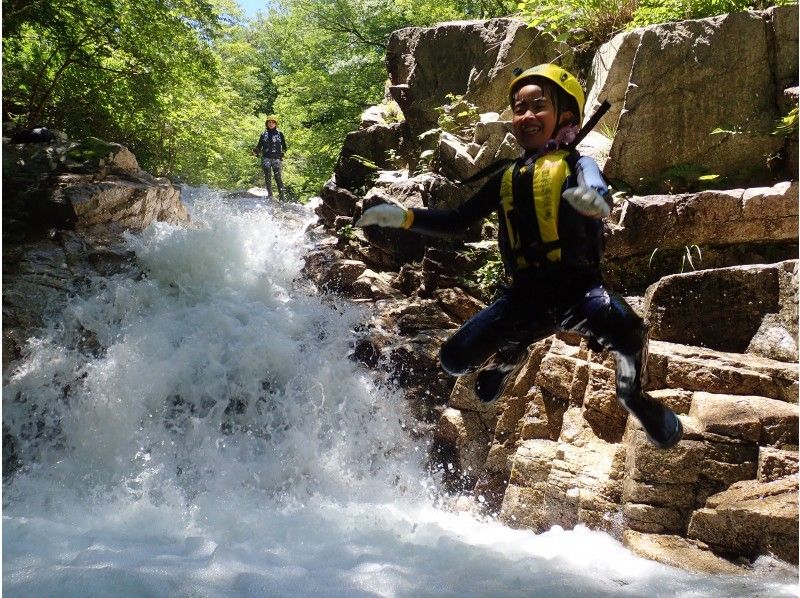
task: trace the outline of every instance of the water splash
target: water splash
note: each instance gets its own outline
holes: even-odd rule
[[[21,448],[23,461],[60,479],[64,491],[123,487],[140,494],[163,497],[171,485],[180,496],[193,498],[204,492],[248,489],[270,496],[300,496],[316,492],[347,494],[368,478],[402,479],[410,475],[396,466],[398,456],[411,450],[402,429],[402,402],[388,389],[380,389],[347,356],[353,328],[365,315],[354,307],[301,292],[296,284],[306,246],[302,227],[273,217],[266,209],[242,209],[210,194],[192,204],[197,227],[187,229],[158,224],[129,240],[146,275],[139,280],[124,278],[97,280],[93,294],[72,301],[60,320],[30,344],[27,360],[12,376],[5,392],[17,398],[6,411],[6,420],[15,436],[27,439]],[[82,349],[80,340],[90,334],[100,348],[88,353]]]
[[[4,387],[4,422],[19,440],[24,469],[4,488],[4,588],[9,596],[253,596],[582,596],[777,596],[797,593],[791,574],[733,578],[691,575],[634,557],[610,536],[580,528],[537,535],[441,508],[442,493],[424,467],[427,446],[411,440],[402,396],[348,359],[353,329],[366,315],[351,305],[315,294],[299,277],[308,243],[304,230],[313,218],[310,211],[194,190],[187,197],[197,227],[180,228],[159,224],[127,240],[145,274],[142,278],[100,278],[28,345],[26,355]]]

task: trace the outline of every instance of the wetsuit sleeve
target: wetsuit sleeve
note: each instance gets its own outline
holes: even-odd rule
[[[288,147],[286,142],[285,137],[281,131],[280,133],[280,137],[282,148],[282,153],[284,153],[287,151]]]
[[[499,202],[500,184],[502,176],[502,171],[489,179],[479,191],[457,208],[450,210],[412,208],[413,216],[410,230],[430,235],[441,236],[456,236],[462,233],[472,224],[481,220],[491,214],[496,208]]]
[[[587,186],[596,190],[604,199],[611,209],[613,209],[613,199],[610,193],[608,185],[597,163],[591,158],[587,156],[581,156],[575,164],[576,176],[577,184]]]
[[[578,180],[581,181],[581,176],[584,185],[594,188],[599,193],[604,196],[608,193],[608,186],[596,162],[591,158],[587,156],[582,156],[577,160],[576,165]]]
[[[261,134],[258,141],[257,145],[254,150],[257,153],[261,150],[264,142],[264,136],[265,135]]]

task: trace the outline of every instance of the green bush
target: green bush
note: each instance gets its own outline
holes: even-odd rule
[[[587,48],[596,47],[609,40],[617,33],[625,29],[653,24],[708,17],[726,13],[765,8],[776,5],[797,4],[796,0],[757,1],[747,0],[521,0],[518,7],[521,16],[529,25],[539,27],[559,41],[569,40],[572,45],[584,43]]]
[[[439,128],[444,131],[471,142],[474,128],[480,117],[480,110],[476,105],[469,102],[460,95],[448,93],[446,97],[448,100],[446,104],[435,109],[439,113],[438,122]]]
[[[583,42],[590,46],[598,46],[626,27],[631,20],[638,4],[637,0],[522,0],[518,7],[523,18],[531,25],[542,29],[560,41]]]
[[[773,1],[729,0],[640,0],[631,22],[631,27],[644,26],[659,23],[702,18],[733,12],[740,12],[750,9],[763,9],[776,5],[796,4],[796,1],[781,0]]]

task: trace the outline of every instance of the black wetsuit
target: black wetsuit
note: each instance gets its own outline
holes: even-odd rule
[[[621,403],[641,420],[648,420],[641,401],[653,401],[642,397],[642,377],[646,360],[647,328],[642,318],[635,313],[622,297],[606,289],[603,283],[600,266],[603,248],[603,225],[601,220],[583,216],[563,199],[559,202],[558,229],[562,256],[559,262],[548,261],[537,247],[542,244],[534,209],[531,168],[521,171],[522,158],[516,164],[513,176],[514,206],[522,236],[532,244],[528,252],[530,267],[519,269],[514,266],[516,255],[510,246],[504,217],[500,217],[499,248],[512,282],[497,300],[466,322],[441,348],[440,357],[443,368],[450,374],[458,376],[481,369],[476,387],[480,399],[491,400],[497,398],[506,375],[522,360],[529,345],[558,331],[575,331],[588,338],[593,346],[611,349],[617,360],[617,395]],[[438,235],[454,235],[500,209],[502,171],[493,176],[473,197],[452,211],[415,209],[411,230]],[[577,171],[581,169],[586,182],[602,192],[608,190],[594,160],[573,154],[568,159],[572,173],[565,182],[563,189],[577,185]],[[481,395],[481,374],[493,371],[499,364],[501,375]],[[655,406],[657,422],[643,422],[656,443],[669,443],[656,437],[663,413]],[[669,410],[668,422],[664,425],[674,426],[674,414]]]

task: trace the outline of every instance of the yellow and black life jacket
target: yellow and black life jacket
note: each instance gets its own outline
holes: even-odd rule
[[[539,157],[530,165],[511,164],[504,172],[501,179],[500,200],[500,217],[504,220],[500,230],[506,233],[506,266],[512,274],[521,270],[555,264],[562,261],[562,251],[559,224],[559,212],[563,187],[572,170],[567,159],[569,151],[560,150]],[[532,196],[533,206],[520,204],[521,200],[515,197],[515,174],[524,175],[527,169],[532,169],[533,177],[523,179],[532,185],[531,194],[517,192],[529,202]],[[536,226],[532,223],[534,213]]]

